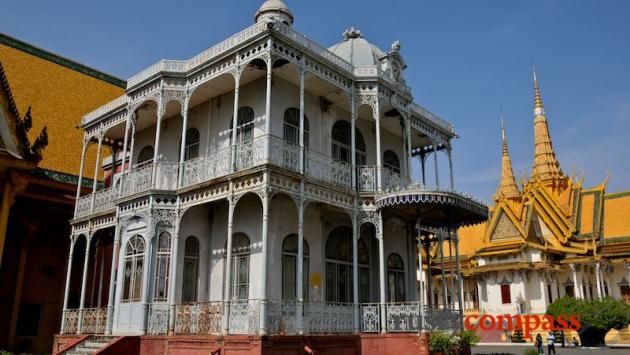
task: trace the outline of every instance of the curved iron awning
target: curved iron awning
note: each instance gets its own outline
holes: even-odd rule
[[[419,219],[424,226],[436,228],[455,228],[482,223],[488,219],[488,207],[470,196],[451,191],[432,189],[417,185],[412,185],[407,187],[383,192],[377,195],[375,205],[380,209],[412,219]]]

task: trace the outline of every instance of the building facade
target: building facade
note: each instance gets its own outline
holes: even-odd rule
[[[605,188],[609,179],[592,188],[583,188],[583,179],[563,172],[554,151],[537,79],[534,71],[534,161],[531,175],[521,179],[519,184],[514,176],[505,131],[502,123],[502,173],[488,223],[465,228],[459,232],[462,243],[466,309],[470,311],[494,314],[545,313],[548,305],[560,297],[568,296],[586,299],[609,297],[630,301],[630,192],[608,193]],[[615,340],[630,340],[626,329]]]
[[[423,328],[455,329],[461,325],[461,314],[455,309],[425,312],[417,281],[417,220],[382,208],[405,200],[403,191],[433,191],[425,202],[458,205],[474,210],[472,221],[487,212],[482,204],[454,193],[450,140],[456,137],[453,126],[415,103],[404,78],[405,64],[398,41],[386,52],[369,43],[358,29],[347,29],[341,42],[327,49],[292,29],[293,15],[283,1],[269,0],[262,5],[252,26],[186,61],[160,61],[129,79],[125,94],[83,117],[84,147],[112,142],[119,148],[111,157],[98,156],[95,166],[80,166],[106,176],[103,188],[95,184],[90,194],[78,194],[72,228],[66,289],[80,286],[81,298],[72,302],[66,293],[62,329],[63,334],[163,335],[360,333],[417,332]],[[435,181],[411,185],[412,160],[422,156],[422,171],[432,169]],[[95,253],[95,245],[105,245],[114,255]],[[440,188],[440,164],[449,172]],[[78,269],[84,276],[73,280],[71,274]],[[83,252],[82,262],[74,261]]]
[[[82,115],[118,96],[123,92],[124,82],[101,72],[4,34],[0,34],[0,80],[2,87],[2,117],[8,124],[2,126],[0,177],[2,181],[2,200],[0,216],[0,310],[4,320],[0,324],[0,349],[18,352],[51,352],[54,334],[59,333],[66,271],[66,257],[70,243],[67,237],[70,232],[69,220],[73,214],[79,171],[82,131],[76,128]],[[96,155],[96,146],[86,152],[86,160],[94,165]],[[86,172],[84,181],[91,184],[93,175]],[[71,289],[71,298],[77,292]],[[47,146],[41,149],[46,140]]]

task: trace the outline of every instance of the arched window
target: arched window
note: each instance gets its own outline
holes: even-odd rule
[[[249,238],[243,233],[237,233],[233,235],[232,246],[232,250],[230,290],[230,295],[232,299],[248,299],[249,283],[249,266],[250,244]]]
[[[348,121],[339,120],[333,125],[332,134],[332,155],[334,160],[351,163],[351,125]],[[356,165],[366,165],[366,146],[362,135],[356,126],[355,129]]]
[[[143,238],[139,235],[135,235],[127,242],[125,250],[125,262],[123,278],[123,287],[122,302],[136,302],[141,300],[143,275],[143,261],[145,246]]]
[[[384,152],[383,159],[383,163],[384,167],[398,174],[400,174],[400,162],[398,157],[395,152],[391,150],[387,150]]]
[[[198,277],[199,255],[199,244],[197,238],[190,236],[186,240],[185,245],[183,279],[182,302],[197,302]]]
[[[254,110],[250,107],[245,106],[238,109],[237,130],[237,144],[245,143],[253,141],[254,117]],[[233,116],[230,120],[230,130],[234,129],[233,128]],[[230,133],[230,140],[232,136]]]
[[[155,284],[153,301],[155,302],[167,301],[168,294],[169,276],[171,241],[171,235],[167,232],[161,232],[158,237],[156,255]]]
[[[153,160],[154,154],[154,149],[153,147],[149,145],[142,148],[139,153],[138,156],[137,160],[137,164],[142,164]]]
[[[284,114],[284,140],[289,143],[299,145],[299,130],[300,124],[299,109],[295,108],[288,108]],[[304,146],[307,147],[309,146],[309,123],[308,119],[305,114],[304,119]]]
[[[329,235],[326,244],[326,301],[331,302],[352,302],[353,289],[352,270],[352,228],[343,226],[335,228]],[[369,294],[369,258],[367,248],[363,240],[359,238],[358,243],[359,285],[359,298],[360,302],[368,302]]]
[[[186,132],[185,143],[184,160],[190,160],[199,157],[199,152],[200,136],[199,131],[195,128],[188,128]]]
[[[405,301],[404,268],[404,264],[402,258],[397,254],[390,254],[387,260],[387,268],[388,302],[400,302]]]
[[[282,296],[283,300],[297,300],[297,288],[296,284],[297,280],[298,234],[292,234],[284,238],[282,246],[282,268],[283,272],[282,277],[283,281]],[[309,248],[305,239],[303,242],[303,276],[302,280],[303,290],[303,296],[304,300],[308,300],[309,280]]]

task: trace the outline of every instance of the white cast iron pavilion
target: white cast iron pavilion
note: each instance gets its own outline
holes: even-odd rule
[[[487,210],[483,205],[454,192],[450,141],[456,137],[453,126],[414,103],[404,79],[405,64],[397,41],[387,53],[366,41],[359,30],[346,30],[343,41],[326,50],[292,28],[293,15],[281,0],[267,0],[257,12],[252,26],[188,60],[162,60],[129,79],[126,94],[82,118],[84,133],[82,172],[87,148],[110,146],[113,155],[96,159],[95,172],[105,183],[94,182],[92,193],[81,196],[79,189],[72,230],[62,328],[62,333],[133,334],[283,334],[385,332],[458,327],[462,317],[454,295],[461,299],[461,287],[444,282],[444,303],[427,308],[418,281],[418,264],[429,270],[435,265],[417,252],[418,237],[424,227],[441,228],[431,247],[439,249],[444,263],[444,242],[457,249],[456,227],[481,221]],[[440,185],[440,151],[449,159],[442,169],[450,174],[450,184]],[[421,182],[411,183],[413,159],[419,157]],[[447,286],[454,297],[446,300]],[[434,178],[429,188],[428,173]]]

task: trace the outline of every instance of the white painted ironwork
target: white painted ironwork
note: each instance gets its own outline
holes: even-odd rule
[[[174,334],[204,335],[219,334],[221,331],[221,323],[223,315],[223,302],[204,302],[200,303],[196,303],[180,304],[176,306],[175,325]]]
[[[229,315],[229,334],[254,334],[258,331],[260,312],[259,313],[260,306],[260,302],[257,300],[230,300]]]
[[[103,190],[98,191],[95,193],[93,213],[97,213],[109,210],[115,208],[115,203],[114,203],[116,196],[116,188],[110,187]]]
[[[419,304],[416,302],[403,302],[399,303],[386,303],[386,324],[388,332],[417,332],[420,327],[420,323]]]
[[[310,333],[352,333],[353,329],[353,305],[349,303],[317,302],[307,302],[305,306],[304,329]]]
[[[357,174],[358,184],[357,184],[359,191],[375,191],[376,187],[376,166],[370,165],[363,165],[357,167]]]
[[[360,328],[361,332],[374,333],[380,332],[380,304],[376,303],[366,303],[360,305],[361,311],[361,326]]]
[[[81,334],[103,334],[105,333],[107,318],[107,308],[103,307],[104,308],[97,308],[83,309],[82,316],[83,318],[81,324],[82,329],[81,330]]]
[[[186,161],[184,165],[184,177],[183,186],[190,186],[217,178],[229,174],[230,170],[229,167],[230,149],[226,148],[210,154],[210,155],[197,158]]]
[[[156,189],[163,190],[175,190],[177,187],[177,176],[178,164],[169,162],[159,162],[156,167],[157,171],[156,178]]]
[[[78,218],[86,216],[90,214],[92,196],[93,195],[90,194],[82,196],[77,200],[77,209],[75,218]]]
[[[264,139],[259,138],[249,142],[248,142],[237,145],[236,150],[236,170],[242,170],[250,168],[260,164],[264,163]]]
[[[268,334],[293,334],[297,333],[297,325],[296,321],[297,313],[297,301],[283,301],[277,302],[268,302],[267,307],[267,330]]]
[[[298,145],[286,142],[285,140],[275,137],[271,137],[271,162],[275,165],[287,169],[294,171],[299,171],[299,155],[300,149]]]
[[[307,153],[306,168],[307,174],[311,177],[327,182],[349,188],[351,187],[351,178],[352,180],[351,167],[349,164],[339,161],[334,160],[333,158],[314,151],[308,151]]]
[[[82,124],[85,125],[96,119],[97,119],[106,114],[116,109],[121,108],[125,106],[129,103],[129,97],[125,94],[111,101],[91,112],[83,116],[82,120]]]
[[[447,309],[443,309],[431,308],[427,307],[425,310],[424,329],[429,331],[434,330],[456,330],[460,328],[461,324],[461,315],[458,310]]]
[[[439,117],[418,104],[412,102],[410,105],[411,110],[412,110],[419,114],[433,123],[449,132],[454,133],[454,126]]]
[[[149,305],[148,323],[147,334],[152,335],[162,335],[168,333],[168,327],[170,307],[168,303],[163,302],[161,303],[153,303]]]
[[[149,163],[136,166],[131,172],[127,173],[124,179],[123,196],[127,196],[135,194],[141,192],[149,190],[151,187],[151,182],[152,168],[153,164]]]
[[[76,334],[78,330],[79,313],[79,309],[68,309],[63,311],[63,323],[60,331],[64,334]]]
[[[408,179],[393,171],[389,169],[385,168],[382,171],[382,176],[383,180],[382,187],[385,189],[394,189],[406,187],[409,183]]]

